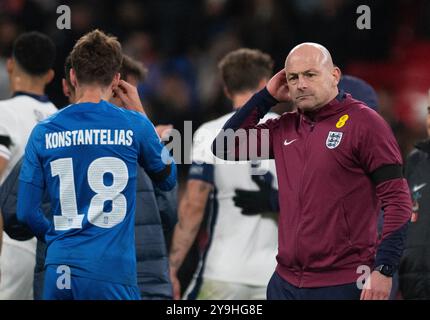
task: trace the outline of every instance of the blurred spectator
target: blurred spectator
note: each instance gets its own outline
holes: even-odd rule
[[[368,106],[377,112],[379,107],[378,99],[377,95],[374,89],[367,83],[363,80],[359,78],[353,76],[347,75],[342,75],[342,76],[339,82],[338,87],[346,92],[351,94],[354,99],[362,101]]]
[[[428,138],[415,145],[415,148],[408,157],[406,165],[406,176],[411,191],[413,203],[413,212],[407,235],[406,247],[401,260],[399,272],[400,278],[400,291],[404,299],[430,299],[430,256],[429,252],[430,242],[429,234],[430,226],[430,91],[429,96],[427,110],[427,126]]]
[[[36,124],[57,111],[56,107],[51,103],[45,93],[45,86],[52,81],[54,74],[52,68],[55,60],[56,52],[53,41],[44,34],[37,32],[29,32],[19,36],[14,43],[11,57],[7,60],[7,68],[9,75],[9,81],[13,97],[0,102],[1,115],[0,120],[0,186],[2,184],[22,156],[29,136]],[[25,241],[17,241],[12,239],[4,233],[3,254],[0,258],[0,267],[3,271],[0,287],[0,299],[33,299],[33,281],[36,246],[36,238]]]
[[[18,25],[8,18],[4,16],[0,16],[0,99],[5,99],[9,97],[11,93],[9,86],[8,74],[6,68],[6,64],[7,58],[11,55],[12,49],[12,44],[14,40],[18,34]]]

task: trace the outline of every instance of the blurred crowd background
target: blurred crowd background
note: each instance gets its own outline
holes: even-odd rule
[[[56,78],[48,87],[49,98],[60,108],[68,104],[61,90],[64,60],[78,38],[96,27],[117,36],[123,45],[124,52],[142,62],[150,70],[147,80],[139,86],[139,91],[152,120],[157,124],[172,124],[181,131],[185,120],[192,120],[194,130],[202,123],[230,111],[230,104],[224,96],[216,66],[220,58],[228,52],[242,46],[260,49],[272,55],[276,62],[276,70],[282,68],[286,56],[290,49],[300,42],[309,41],[319,42],[330,50],[336,63],[344,73],[358,76],[369,82],[378,92],[380,104],[379,111],[392,127],[399,141],[404,156],[410,151],[416,141],[425,137],[425,118],[428,104],[427,93],[430,86],[430,0],[375,0],[371,1],[355,0],[138,0],[111,1],[92,0],[78,1],[33,0],[0,0],[0,99],[9,98],[7,75],[5,67],[6,58],[10,55],[13,41],[22,31],[37,30],[50,35],[57,45]],[[58,30],[56,22],[60,14],[55,11],[60,4],[67,4],[71,10],[71,30]],[[364,4],[371,8],[371,30],[358,30],[356,23],[358,18],[357,7]],[[187,169],[182,167],[183,176]]]

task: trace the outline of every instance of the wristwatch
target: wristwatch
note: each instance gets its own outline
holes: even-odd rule
[[[389,277],[393,277],[394,271],[395,273],[395,268],[391,265],[382,264],[378,266],[373,270],[379,271],[382,275]]]

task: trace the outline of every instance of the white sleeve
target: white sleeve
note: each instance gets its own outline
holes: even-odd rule
[[[211,130],[205,126],[202,126],[194,133],[191,161],[200,164],[204,163],[209,164],[215,164],[215,157],[212,152],[211,149],[212,142],[215,137],[217,133],[215,130]]]
[[[11,155],[10,149],[12,142],[12,138],[8,129],[5,123],[3,123],[7,120],[3,116],[1,120],[0,118],[0,156],[8,160],[10,159]]]

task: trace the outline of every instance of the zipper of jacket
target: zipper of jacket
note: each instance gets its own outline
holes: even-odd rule
[[[296,247],[295,245],[296,253],[296,258],[300,265],[300,267],[299,282],[298,287],[302,287],[302,282],[303,278],[304,268],[303,262],[299,259],[299,233],[301,225],[303,220],[302,207],[302,193],[303,179],[306,167],[307,161],[306,162],[307,157],[307,153],[309,137],[310,135],[313,131],[315,126],[315,122],[311,122],[310,125],[310,130],[307,134],[305,141],[304,156],[304,164],[302,168],[300,184],[298,196],[299,198],[299,203],[300,219],[297,226],[295,240],[296,238]],[[303,121],[305,121],[304,118]]]

